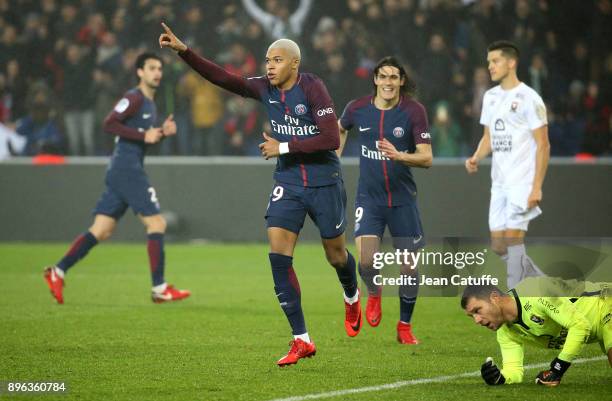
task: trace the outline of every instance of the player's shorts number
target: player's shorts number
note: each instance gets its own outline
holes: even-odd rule
[[[363,211],[364,213],[363,207],[357,207],[355,211],[355,219],[356,217],[355,223],[359,223],[363,216]]]
[[[158,203],[158,200],[155,189],[153,187],[149,187],[148,190],[148,191],[151,195],[150,199],[152,203]]]
[[[283,187],[279,186],[278,186],[274,188],[272,192],[273,198],[272,196],[272,201],[277,201],[282,198],[284,190]]]

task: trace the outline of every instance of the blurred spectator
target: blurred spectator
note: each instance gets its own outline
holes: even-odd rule
[[[18,43],[17,28],[13,25],[8,24],[4,28],[0,41],[0,65],[5,65],[10,60],[22,60],[24,56],[24,50],[22,44]]]
[[[46,78],[45,57],[49,54],[52,47],[52,39],[49,34],[49,30],[48,26],[44,24],[39,14],[32,12],[27,14],[21,37],[21,40],[24,46],[24,55],[36,55],[39,57],[27,57],[27,63],[23,61],[21,65],[24,75],[32,79]]]
[[[66,2],[61,8],[59,20],[55,24],[54,30],[57,38],[66,41],[73,41],[77,40],[77,35],[80,29],[82,21],[79,21],[78,16],[78,8],[71,2]]]
[[[240,97],[231,97],[227,103],[227,117],[223,125],[225,133],[224,154],[233,155],[242,155],[259,156],[261,153],[257,145],[262,142],[261,133],[258,129],[257,107],[257,103],[251,100]]]
[[[527,84],[532,88],[542,97],[546,99],[550,93],[548,89],[548,69],[545,63],[545,61],[542,55],[537,53],[532,56],[530,66],[529,64],[527,79]]]
[[[177,135],[164,139],[160,146],[160,151],[162,155],[169,155],[174,154],[189,155],[191,151],[191,142],[190,103],[184,96],[179,96],[177,90],[180,81],[183,77],[187,68],[186,64],[181,60],[169,52],[162,53],[163,65],[163,78],[157,92],[158,116],[159,121],[163,121],[168,115],[173,114],[177,127]]]
[[[299,7],[291,14],[287,0],[265,0],[266,8],[265,10],[260,7],[255,0],[242,0],[242,3],[249,15],[261,25],[268,36],[272,40],[283,38],[299,39],[302,33],[304,23],[312,6],[313,0],[299,0]]]
[[[427,21],[425,13],[419,10],[417,10],[407,24],[406,29],[406,34],[404,44],[405,49],[402,53],[406,55],[407,59],[411,65],[418,66],[426,50],[426,44],[428,43],[428,39],[426,27]]]
[[[55,112],[51,107],[51,91],[47,85],[41,82],[33,84],[28,95],[28,115],[17,121],[17,125],[16,132],[28,139],[23,154],[27,156],[31,156],[36,155],[42,152],[53,152],[62,153],[62,148],[63,140],[60,129],[54,119]]]
[[[17,59],[10,59],[6,65],[6,70],[3,95],[6,110],[5,121],[14,121],[26,114],[26,105],[27,85],[26,80],[21,71],[20,64]]]
[[[117,41],[115,33],[111,32],[105,32],[101,38],[100,44],[97,48],[96,60],[95,61],[97,66],[105,69],[109,71],[118,71],[121,67],[121,62],[122,50]]]
[[[110,135],[102,135],[101,130],[97,127],[101,127],[104,120],[109,110],[113,109],[114,105],[122,94],[120,86],[114,76],[116,72],[100,66],[93,71],[93,85],[92,90],[95,95],[94,116],[94,130],[97,144],[98,144],[96,153],[106,155],[110,154],[114,145],[114,137]]]
[[[462,142],[467,146],[469,140],[469,136],[472,113],[471,106],[470,90],[468,84],[465,74],[461,71],[458,70],[453,72],[449,100],[450,105],[455,108],[454,111],[454,120],[459,126],[462,138]]]
[[[611,111],[610,109],[612,105],[606,104],[601,97],[598,84],[594,82],[590,82],[587,87],[586,93],[584,99],[584,104],[586,119],[585,136],[583,148],[584,151],[594,155],[601,155],[610,149],[610,137],[609,122]]]
[[[182,97],[189,101],[191,108],[190,116],[191,120],[191,138],[184,138],[189,141],[192,155],[216,155],[221,154],[223,143],[223,134],[220,125],[223,116],[224,106],[220,88],[206,80],[202,79],[198,73],[189,69],[179,83],[177,90],[178,96]]]
[[[461,131],[459,126],[454,120],[449,109],[449,104],[446,102],[439,102],[434,109],[434,117],[430,128],[432,139],[432,147],[435,157],[458,157],[462,155]]]
[[[434,33],[430,38],[429,47],[420,65],[420,80],[419,87],[424,89],[421,92],[422,100],[427,109],[432,109],[435,102],[442,100],[447,100],[449,96],[448,88],[451,77],[452,60],[449,53],[443,36],[439,33]]]
[[[573,80],[569,86],[569,90],[564,102],[561,107],[560,117],[565,121],[565,144],[564,148],[567,149],[569,155],[573,155],[581,151],[584,139],[586,124],[585,110],[583,100],[585,92],[585,85],[579,80]]]
[[[0,122],[0,161],[5,160],[11,157],[11,156],[21,154],[26,145],[27,139],[19,134],[14,130],[14,126],[7,126]]]
[[[592,79],[599,79],[602,73],[605,58],[610,48],[609,42],[612,35],[612,1],[608,0],[596,0],[591,24],[589,28],[590,34],[590,44],[593,71],[592,69]]]
[[[482,106],[482,102],[484,94],[490,87],[490,82],[488,70],[483,67],[479,67],[474,70],[473,82],[471,94],[472,94],[471,109],[472,120],[471,129],[468,138],[469,148],[474,148],[482,136],[482,126],[480,125],[480,121]]]
[[[94,120],[95,116],[94,112],[95,98],[93,82],[94,55],[89,53],[89,50],[83,48],[76,44],[69,44],[66,50],[66,60],[62,67],[65,75],[63,94],[64,120],[70,154],[75,155],[95,155]]]
[[[583,41],[577,41],[573,48],[573,57],[570,64],[571,65],[570,70],[574,79],[579,80],[584,86],[589,80],[590,66],[590,62],[589,58],[588,49]]]

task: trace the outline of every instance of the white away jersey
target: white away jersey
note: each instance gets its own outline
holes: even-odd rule
[[[493,151],[491,175],[493,186],[502,187],[510,187],[526,185],[532,186],[535,173],[535,165],[536,145],[532,131],[547,124],[546,108],[542,99],[533,89],[521,82],[518,86],[510,90],[504,90],[498,85],[488,90],[484,96],[480,123],[488,127],[490,132],[492,153]]]

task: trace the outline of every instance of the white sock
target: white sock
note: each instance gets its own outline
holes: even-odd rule
[[[344,298],[345,302],[346,302],[351,305],[358,301],[359,297],[359,290],[358,288],[354,296],[350,298],[346,296],[347,295],[343,293]]]
[[[524,269],[526,278],[527,277],[531,277],[544,276],[546,275],[533,261],[529,256],[525,254],[525,256],[523,259]]]
[[[162,293],[166,290],[167,286],[167,283],[164,282],[164,283],[157,286],[152,287],[152,291],[156,293]]]
[[[307,332],[299,335],[294,335],[294,339],[300,339],[305,342],[310,343],[310,338]]]
[[[508,246],[507,273],[507,285],[509,289],[513,288],[521,281],[525,278],[525,273],[523,263],[523,259],[526,254],[524,243],[516,245]]]
[[[54,271],[57,275],[59,277],[62,279],[64,279],[65,272],[56,266],[54,267]]]

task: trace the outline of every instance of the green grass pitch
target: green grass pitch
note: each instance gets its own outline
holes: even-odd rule
[[[68,274],[64,306],[54,304],[42,277],[42,266],[55,262],[65,251],[68,244],[0,244],[0,271],[2,279],[2,300],[0,304],[0,381],[67,381],[70,394],[59,396],[44,395],[10,396],[0,395],[0,399],[49,400],[267,400],[477,371],[487,355],[500,359],[493,333],[474,325],[460,310],[457,298],[420,298],[412,321],[421,346],[402,346],[394,339],[399,307],[397,297],[383,298],[383,322],[375,330],[367,325],[356,338],[348,338],[344,332],[341,288],[319,244],[298,244],[294,261],[302,289],[302,301],[309,331],[319,350],[314,358],[300,361],[296,366],[280,369],[274,364],[288,349],[290,329],[275,298],[265,245],[171,245],[166,248],[167,280],[194,293],[191,298],[179,303],[155,305],[149,299],[150,284],[145,244],[124,245],[112,243],[100,245]],[[610,400],[612,375],[606,359],[572,366],[559,388],[549,389],[534,385],[532,380],[540,369],[527,370],[525,384],[492,388],[484,385],[479,377],[468,377],[435,383],[419,384],[395,389],[324,398],[337,400]],[[526,364],[549,362],[557,352],[529,347],[526,352]],[[603,356],[596,344],[584,348],[582,357]]]

